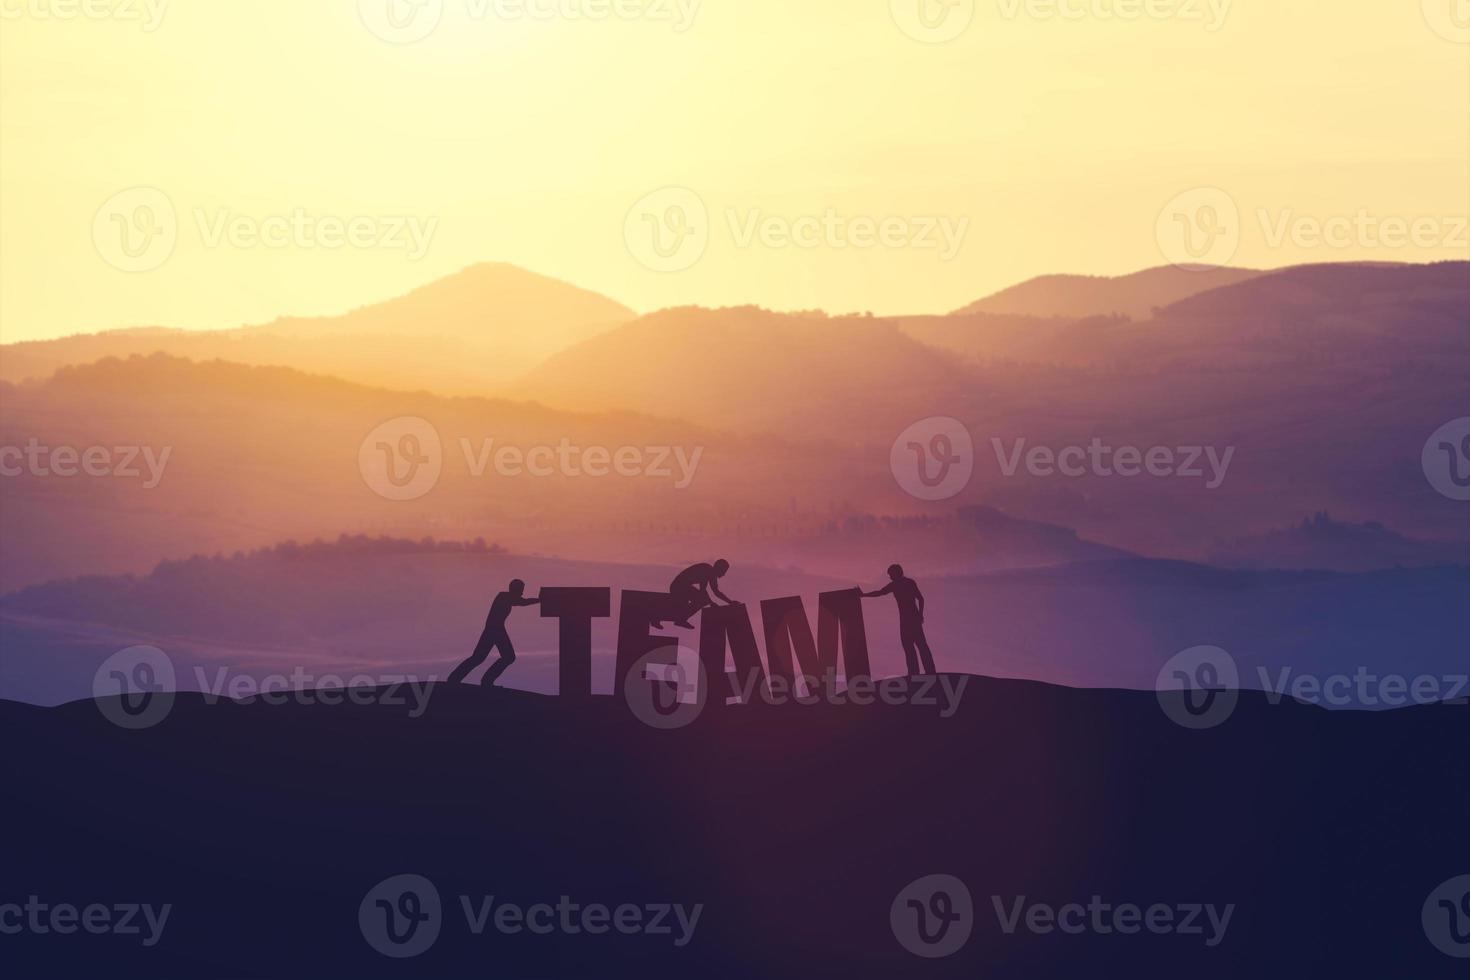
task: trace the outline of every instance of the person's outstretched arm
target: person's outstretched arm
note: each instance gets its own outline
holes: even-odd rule
[[[727,605],[732,605],[736,603],[721,592],[716,582],[712,581],[709,584],[709,589],[714,595],[718,597]]]
[[[529,606],[538,604],[542,601],[539,596],[534,598],[530,598],[524,597],[512,603],[516,606]]]
[[[892,582],[889,585],[877,591],[871,592],[864,592],[860,594],[864,598],[869,598],[880,597],[892,593],[894,586]]]

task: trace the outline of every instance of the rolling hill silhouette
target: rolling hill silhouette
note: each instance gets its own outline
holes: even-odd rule
[[[248,554],[170,561],[141,576],[92,576],[37,585],[0,597],[0,697],[49,704],[87,696],[96,664],[114,651],[140,643],[160,646],[184,669],[259,674],[303,663],[345,674],[381,671],[385,665],[441,679],[468,652],[490,596],[518,576],[535,590],[548,585],[660,590],[704,539],[660,564],[582,561],[509,553],[487,544],[346,538],[328,543],[290,543]],[[1206,642],[1222,646],[1237,659],[1245,687],[1264,689],[1282,667],[1317,676],[1352,673],[1361,667],[1379,675],[1442,676],[1467,673],[1470,624],[1462,613],[1470,593],[1470,565],[1362,573],[1233,571],[1175,562],[1128,558],[954,575],[931,573],[910,561],[930,602],[926,627],[942,668],[1092,687],[1151,688],[1162,665],[1177,652]],[[862,535],[865,551],[847,554],[846,573],[812,574],[764,563],[755,556],[736,562],[726,582],[732,596],[748,601],[787,595],[815,595],[881,579],[885,556],[906,538]],[[515,636],[522,656],[506,683],[548,693],[556,690],[557,623],[530,615],[517,622]],[[874,669],[886,673],[903,671],[894,609],[877,602],[864,609]],[[606,618],[593,624],[595,689],[610,691],[617,624]],[[180,685],[197,686],[188,672]]]
[[[291,538],[309,539],[345,531],[489,538],[527,549],[636,560],[672,547],[687,552],[692,534],[761,539],[798,524],[819,529],[832,518],[834,496],[861,502],[862,490],[888,478],[886,460],[855,458],[817,440],[727,434],[682,423],[623,413],[572,413],[504,399],[444,398],[423,393],[386,391],[282,368],[202,363],[157,355],[63,369],[46,383],[0,387],[0,445],[143,447],[171,453],[163,477],[155,488],[136,478],[60,479],[27,471],[6,478],[6,501],[0,515],[0,577],[5,588],[76,574],[145,571],[159,559],[266,546]],[[416,500],[387,500],[364,481],[360,452],[375,428],[403,417],[422,418],[436,428],[442,469],[436,483]],[[549,476],[501,472],[492,454],[504,449],[556,448],[563,442],[578,448],[638,448],[642,467],[629,477],[606,470],[601,478],[555,467]],[[676,449],[696,468],[680,470]]]
[[[1139,320],[1149,319],[1156,308],[1168,306],[1187,297],[1264,275],[1261,271],[1225,268],[1191,271],[1171,266],[1163,266],[1117,277],[1070,275],[1048,275],[1035,278],[992,294],[956,311],[956,315],[981,313],[1003,315],[1074,318],[1120,315]]]
[[[1304,266],[1262,275],[1183,300],[1144,323],[1119,319],[1006,321],[994,346],[986,340],[994,321],[984,314],[925,321],[802,317],[754,311],[673,310],[646,317],[557,355],[529,376],[525,389],[548,403],[581,409],[620,408],[746,431],[801,431],[815,438],[861,442],[881,453],[910,425],[927,416],[963,419],[976,441],[976,472],[961,503],[993,503],[1015,516],[1073,527],[1091,539],[1137,552],[1199,558],[1217,541],[1266,532],[1325,509],[1352,523],[1376,521],[1413,538],[1465,541],[1468,532],[1455,503],[1433,492],[1418,461],[1425,438],[1447,421],[1466,414],[1463,378],[1470,374],[1470,262],[1427,265]],[[1002,470],[991,439],[1005,447],[1086,445],[1095,437],[1113,445],[1236,448],[1229,478],[1209,491],[1183,480],[1121,480],[1091,473],[1072,480]],[[1354,413],[1323,411],[1323,404],[1357,406]]]
[[[1189,976],[1454,977],[1462,967],[1426,941],[1419,910],[1433,888],[1458,872],[1470,792],[1459,775],[1467,709],[1432,706],[1382,713],[1333,712],[1244,694],[1224,725],[1200,732],[1175,727],[1149,692],[1088,691],[972,677],[952,718],[923,705],[709,708],[687,729],[653,731],[608,697],[580,703],[474,688],[430,688],[423,715],[411,718],[401,701],[362,705],[213,703],[182,694],[159,725],[136,733],[111,727],[89,700],[49,710],[0,701],[0,723],[18,746],[9,763],[10,891],[84,903],[109,897],[174,906],[162,941],[150,947],[115,936],[6,936],[6,962],[22,975],[195,976],[458,975],[465,963],[492,964],[496,975],[820,976],[887,977]],[[472,934],[461,906],[492,894],[501,903],[682,903],[704,909],[686,945],[651,935]],[[1229,928],[1151,934],[1006,930],[995,906],[1008,911],[1020,895],[1030,902],[1231,906]],[[437,937],[414,961],[380,957],[359,932],[358,907],[379,881],[408,872],[428,879],[443,904]],[[969,942],[947,959],[920,960],[898,945],[889,910],[909,883],[937,873],[965,882],[974,904]]]
[[[501,262],[476,265],[386,302],[366,306],[338,316],[280,319],[271,323],[224,330],[202,331],[149,328],[111,331],[0,347],[0,379],[11,381],[49,377],[58,367],[89,363],[104,358],[161,352],[200,360],[221,359],[255,365],[278,365],[393,389],[427,389],[446,394],[483,395],[508,382],[555,352],[635,317],[632,311],[599,295]]]
[[[1213,564],[1236,568],[1324,569],[1340,571],[1363,571],[1394,567],[1419,567],[1454,564],[1470,565],[1470,542],[1430,542],[1413,539],[1397,533],[1376,522],[1350,523],[1333,520],[1327,513],[1319,513],[1292,526],[1219,544],[1209,559]]]
[[[862,317],[784,314],[747,306],[715,310],[687,307],[653,313],[555,355],[523,379],[518,393],[564,407],[621,408],[744,431],[800,431],[847,439],[860,432],[875,406],[887,408],[886,416],[932,402],[972,382],[952,359],[905,336],[891,321]]]
[[[1089,368],[1108,361],[1117,334],[1136,330],[1132,321],[1122,316],[1091,316],[1082,318],[1040,317],[1013,314],[957,313],[945,316],[902,317],[895,320],[905,334],[927,345],[951,352],[978,366],[1014,370],[1023,366],[1044,365],[1055,367]]]

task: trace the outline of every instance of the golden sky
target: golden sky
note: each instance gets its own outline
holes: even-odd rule
[[[688,303],[888,312],[944,312],[1037,273],[1119,274],[1176,260],[1270,267],[1313,261],[1470,259],[1470,14],[1464,0],[277,0],[0,0],[0,331],[7,342],[125,325],[228,326],[293,313],[335,312],[396,294],[477,261],[507,261],[602,292],[641,311]]]

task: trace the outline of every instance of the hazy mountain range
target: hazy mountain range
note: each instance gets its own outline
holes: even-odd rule
[[[1354,618],[1358,631],[1326,626],[1337,606],[1370,612],[1432,661],[1463,628],[1420,604],[1465,600],[1470,535],[1462,504],[1439,495],[1426,481],[1419,455],[1430,432],[1470,411],[1470,264],[1306,266],[1269,273],[1145,273],[1050,293],[1041,280],[952,316],[883,318],[682,307],[639,316],[608,300],[507,266],[478,266],[393,301],[340,316],[219,332],[127,331],[0,347],[0,384],[0,445],[151,452],[158,478],[11,473],[0,483],[0,593],[79,576],[149,576],[64,584],[44,603],[35,591],[6,604],[6,649],[70,649],[75,636],[193,636],[208,645],[230,641],[214,611],[245,595],[244,613],[297,621],[283,610],[252,612],[270,581],[212,573],[183,593],[174,562],[344,534],[485,541],[536,562],[587,563],[618,587],[659,584],[679,565],[720,556],[759,574],[751,599],[768,589],[878,583],[888,562],[902,561],[942,596],[950,649],[984,634],[990,652],[973,669],[1099,684],[1146,674],[1128,646],[1204,643],[1249,619],[1235,643],[1264,650],[1296,636],[1298,661],[1325,642],[1376,664],[1364,636],[1395,650],[1404,644]],[[956,497],[927,503],[904,492],[889,464],[894,439],[911,424],[938,415],[962,420],[974,439],[974,475]],[[385,421],[421,418],[436,434],[439,476],[421,496],[394,501],[369,484],[362,463]],[[1073,477],[1020,464],[1024,452],[1093,444],[1194,453],[1199,476],[1124,478],[1092,469]],[[465,559],[367,561],[360,569],[324,564],[301,621],[328,614],[337,582],[344,604],[377,588],[418,593],[409,579]],[[627,475],[501,473],[495,452],[560,447],[633,450],[645,470]],[[509,560],[492,557],[488,579],[434,585],[461,605],[423,614],[376,599],[416,629],[443,616],[442,659],[455,653]],[[1374,575],[1219,579],[1207,594],[1238,599],[1181,620],[1205,571],[1145,558],[1210,562],[1235,569],[1319,569]],[[341,633],[313,626],[260,641],[334,649],[408,640],[387,627]],[[1134,666],[1116,674],[1078,660],[1025,667],[1033,650],[1098,648]],[[1103,580],[1046,577],[1100,562],[1116,569]],[[153,611],[140,623],[118,613],[128,602]],[[1180,591],[1157,592],[1157,580],[1181,577]],[[543,577],[581,574],[554,563]]]
[[[220,359],[254,365],[282,365],[382,387],[466,395],[485,394],[512,380],[553,353],[634,317],[632,311],[602,296],[502,263],[476,265],[395,299],[331,317],[280,319],[268,324],[210,331],[146,328],[114,330],[47,341],[9,344],[0,349],[0,379],[11,381],[47,377],[61,366],[94,362],[103,357],[162,352],[198,360]]]
[[[1349,523],[1334,520],[1325,512],[1291,526],[1221,544],[1207,556],[1212,564],[1235,568],[1260,568],[1331,569],[1345,571],[1365,571],[1384,568],[1463,564],[1470,560],[1470,549],[1462,542],[1422,541],[1397,533],[1377,522]]]
[[[1350,522],[1377,521],[1416,538],[1466,540],[1470,532],[1457,503],[1437,494],[1424,478],[1419,455],[1430,432],[1467,412],[1465,379],[1470,372],[1470,262],[1419,266],[1310,266],[1261,275],[1186,298],[1142,322],[1101,316],[1075,322],[976,315],[915,321],[780,314],[755,309],[663,311],[626,324],[556,355],[530,374],[520,390],[548,403],[584,409],[619,408],[745,431],[794,432],[886,450],[899,433],[926,416],[962,419],[976,441],[977,470],[962,502],[992,503],[1015,515],[1069,526],[1096,540],[1144,553],[1192,556],[1197,543],[1266,532],[1325,509]],[[1097,441],[1112,447],[1212,450],[1232,461],[1221,479],[1121,479],[1092,470],[1076,478],[1006,466],[1016,448],[1056,451]]]

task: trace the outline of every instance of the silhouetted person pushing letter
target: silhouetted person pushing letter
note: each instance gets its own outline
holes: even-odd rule
[[[508,591],[500,592],[493,601],[484,630],[471,656],[455,668],[448,678],[448,683],[462,683],[471,671],[484,662],[492,648],[498,649],[500,655],[483,676],[480,683],[485,686],[493,686],[500,675],[517,659],[506,628],[506,622],[513,608],[538,604],[542,600],[524,598],[525,583],[517,578],[509,584]]]
[[[671,583],[669,591],[676,613],[675,623],[683,628],[693,629],[689,619],[694,613],[707,606],[716,605],[710,593],[730,606],[735,602],[720,592],[717,582],[729,571],[730,565],[725,559],[719,559],[712,564],[701,563],[690,566],[678,574]],[[661,628],[662,621],[652,624],[654,628]]]
[[[924,597],[915,581],[905,576],[901,565],[893,564],[887,570],[891,583],[882,589],[871,593],[861,593],[865,599],[891,594],[895,597],[898,607],[900,623],[900,639],[905,653],[909,675],[937,673],[923,627],[925,603]]]

